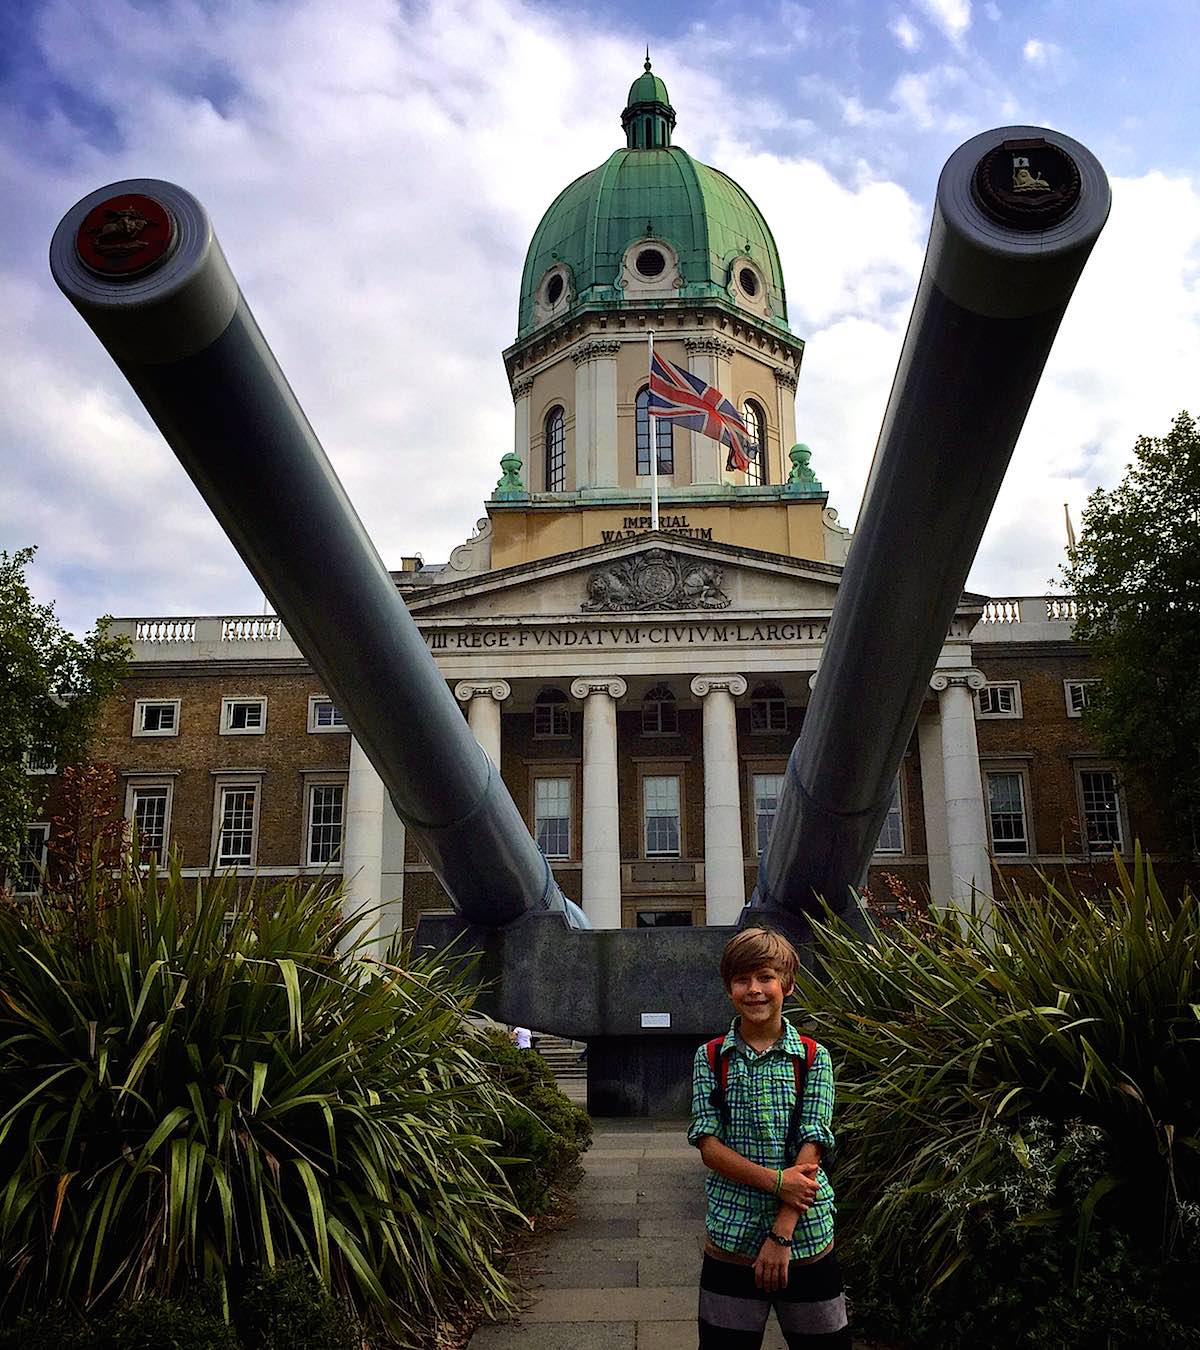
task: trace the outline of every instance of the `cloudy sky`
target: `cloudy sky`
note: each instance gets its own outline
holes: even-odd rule
[[[33,586],[76,629],[103,613],[146,616],[260,612],[261,595],[104,353],[49,280],[45,249],[58,218],[84,192],[126,176],[166,177],[188,187],[206,204],[247,298],[387,563],[414,552],[439,562],[470,532],[512,437],[512,409],[499,352],[515,337],[517,289],[525,245],[555,192],[621,144],[619,114],[647,43],[678,112],[677,143],[740,180],[770,219],[783,257],[792,327],[808,342],[797,400],[797,427],[844,522],[854,521],[920,267],[935,180],[948,154],[973,132],[1012,122],[1059,127],[1098,154],[1113,179],[1114,210],[1063,326],[969,584],[997,596],[1042,592],[1062,557],[1064,501],[1077,517],[1090,490],[1119,479],[1137,433],[1163,433],[1179,408],[1200,411],[1200,162],[1194,68],[1200,23],[1193,1],[879,0],[573,4],[523,0],[34,0],[0,7],[0,186],[9,216],[0,257],[0,548],[39,544]]]

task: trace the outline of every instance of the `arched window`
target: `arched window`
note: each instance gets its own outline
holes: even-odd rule
[[[664,684],[659,684],[650,689],[645,695],[642,705],[642,730],[644,734],[657,735],[669,735],[678,733],[677,708],[675,698],[669,687]]]
[[[570,710],[567,697],[562,691],[552,688],[544,688],[539,693],[535,702],[534,715],[534,737],[565,737],[570,735]]]
[[[566,481],[565,418],[563,407],[559,406],[551,410],[546,417],[544,428],[545,462],[545,489],[552,492],[564,490]]]
[[[650,450],[650,419],[648,411],[649,387],[643,387],[636,397],[636,474],[647,475],[651,473]],[[673,475],[673,425],[669,420],[655,418],[655,427],[658,457],[658,474]]]
[[[753,689],[751,695],[751,732],[758,734],[767,734],[775,732],[787,732],[787,711],[786,702],[782,690],[776,684],[760,684]]]
[[[751,458],[746,473],[746,485],[765,485],[769,483],[769,471],[766,440],[767,422],[762,408],[756,401],[749,399],[743,404],[742,415],[750,438],[758,447],[757,456]]]

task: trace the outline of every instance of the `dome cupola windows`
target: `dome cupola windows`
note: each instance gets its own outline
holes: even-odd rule
[[[565,314],[572,302],[574,295],[574,287],[571,272],[565,263],[555,262],[543,275],[537,289],[534,302],[535,321],[540,325]]]
[[[728,265],[728,290],[731,297],[740,307],[763,317],[770,317],[771,312],[767,281],[758,265],[746,251],[734,256]]]
[[[672,297],[678,294],[684,283],[676,250],[668,242],[651,234],[653,222],[646,222],[646,235],[634,241],[625,250],[619,286],[627,299],[640,299],[644,297]]]

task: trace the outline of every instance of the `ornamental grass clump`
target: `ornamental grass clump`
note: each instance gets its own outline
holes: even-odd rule
[[[988,918],[927,914],[877,931],[866,945],[837,925],[821,925],[819,969],[799,976],[797,999],[837,1063],[839,1152],[834,1172],[851,1288],[859,1315],[876,1329],[948,1347],[1098,1347],[1134,1344],[1200,1346],[1193,1290],[1200,1279],[1200,912],[1193,894],[1168,901],[1139,851],[1130,871],[1117,859],[1118,884],[1095,900],[1045,884],[1036,895],[1010,889]]]
[[[469,1298],[493,1313],[512,1304],[496,1260],[505,1229],[522,1224],[490,1135],[513,1104],[477,1053],[478,1036],[464,1020],[471,1004],[464,979],[434,958],[398,953],[389,966],[364,962],[334,886],[322,881],[240,893],[230,877],[185,882],[174,862],[166,872],[97,868],[66,902],[52,894],[0,907],[0,1257],[5,1273],[0,1321],[51,1303],[99,1313],[149,1294],[175,1298],[211,1284],[226,1318],[253,1274],[297,1257],[368,1323],[385,1324],[403,1344],[433,1324],[440,1311]]]

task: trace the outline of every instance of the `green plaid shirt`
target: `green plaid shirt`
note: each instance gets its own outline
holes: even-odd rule
[[[710,1134],[747,1159],[769,1168],[786,1168],[795,1162],[795,1156],[787,1156],[787,1131],[795,1099],[795,1079],[791,1054],[804,1055],[799,1033],[785,1020],[782,1038],[759,1055],[741,1038],[735,1017],[719,1051],[729,1058],[726,1093],[729,1129],[725,1131],[711,1100],[717,1084],[703,1045],[696,1052],[693,1074],[692,1118],[687,1139],[695,1145]],[[769,1193],[728,1179],[710,1169],[706,1182],[708,1236],[714,1245],[727,1251],[756,1257],[776,1217],[780,1203]],[[835,1146],[831,1123],[834,1095],[832,1064],[827,1050],[819,1045],[806,1077],[795,1148],[811,1140],[821,1145],[826,1160]],[[799,1218],[793,1237],[791,1259],[807,1258],[824,1249],[833,1240],[835,1207],[833,1190],[824,1169],[818,1171],[819,1190],[813,1206]]]

